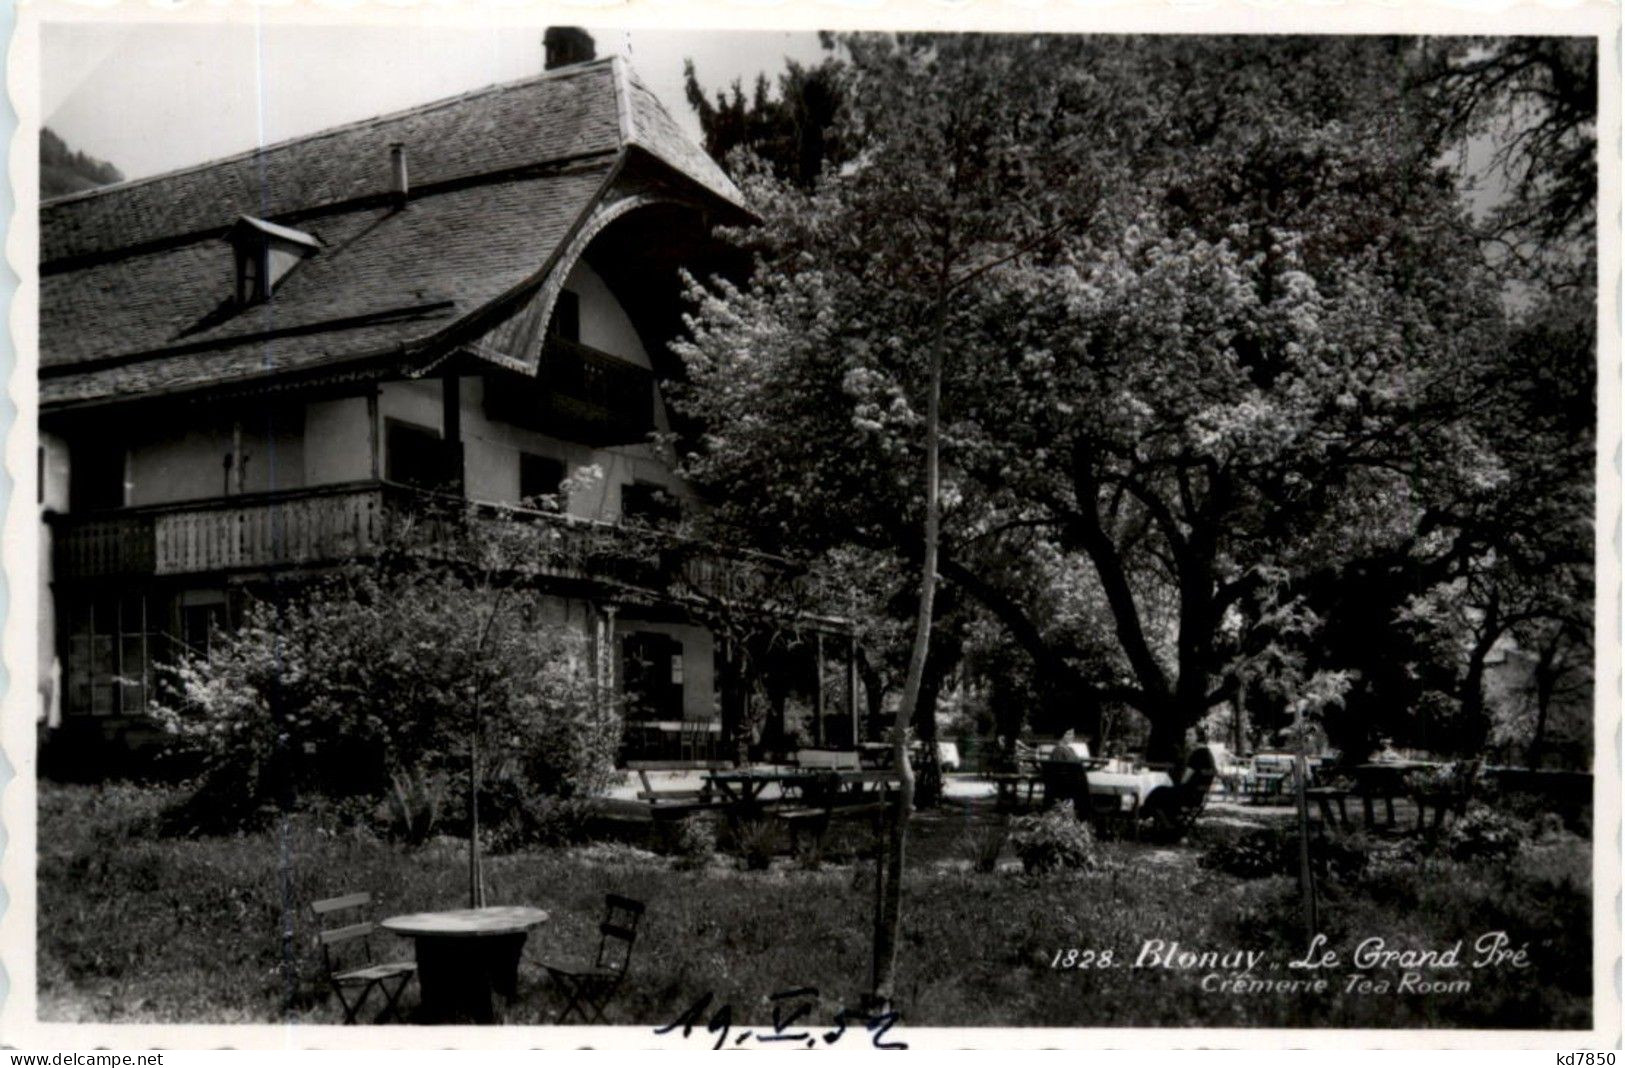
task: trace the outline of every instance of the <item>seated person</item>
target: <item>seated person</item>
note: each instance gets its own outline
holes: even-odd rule
[[[1091,756],[1087,743],[1076,741],[1074,731],[1068,730],[1051,749],[1048,754],[1047,759],[1060,762],[1079,763]]]

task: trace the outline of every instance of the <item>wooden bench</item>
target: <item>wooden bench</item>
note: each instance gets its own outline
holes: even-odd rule
[[[654,807],[662,809],[681,808],[692,810],[710,808],[713,797],[709,781],[697,789],[658,789],[651,783],[645,770],[638,768],[637,772],[642,788],[637,795],[638,799],[649,803]]]
[[[855,750],[833,750],[804,748],[797,751],[795,755],[795,764],[804,769],[842,771],[848,770],[855,771],[860,769],[860,753]]]

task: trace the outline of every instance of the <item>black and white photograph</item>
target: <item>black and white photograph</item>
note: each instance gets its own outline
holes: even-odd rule
[[[298,9],[137,17],[53,5],[29,14],[13,68],[14,322],[8,533],[6,1045],[184,1046],[227,1032],[230,1043],[825,1048],[1119,1044],[1127,1031],[1227,1046],[1318,1041],[1609,1049],[1618,1044],[1618,8],[1591,5],[1529,17],[1187,30],[1171,19],[1126,33],[1038,18],[942,22],[680,25],[563,6],[525,21],[303,18]]]

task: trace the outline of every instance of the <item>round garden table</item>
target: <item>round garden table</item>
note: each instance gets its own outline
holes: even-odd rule
[[[547,912],[526,906],[497,906],[407,914],[385,918],[381,927],[415,942],[423,1019],[432,1023],[464,1022],[487,1023],[494,1022],[493,992],[512,999],[517,993],[517,964],[530,929],[547,921]]]

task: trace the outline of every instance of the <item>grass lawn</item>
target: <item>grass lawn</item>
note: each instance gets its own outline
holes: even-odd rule
[[[1008,865],[992,875],[970,872],[960,839],[982,809],[957,807],[919,815],[906,891],[899,991],[905,1026],[1082,1026],[1583,1028],[1591,1026],[1591,899],[1589,842],[1571,837],[1525,848],[1512,861],[1469,865],[1437,860],[1323,890],[1321,929],[1346,962],[1360,941],[1377,936],[1393,949],[1442,949],[1464,938],[1463,967],[1423,977],[1470,981],[1470,990],[1431,994],[1397,989],[1408,969],[1396,964],[1367,970],[1388,992],[1344,992],[1355,970],[1344,962],[1324,994],[1204,992],[1203,979],[1224,969],[1133,968],[1147,941],[1179,942],[1181,949],[1262,952],[1256,977],[1297,977],[1285,964],[1304,953],[1296,886],[1286,877],[1245,880],[1199,866],[1200,841],[1174,848],[1106,842],[1099,871],[1031,879]],[[324,991],[307,908],[311,900],[363,888],[380,897],[380,914],[466,905],[466,858],[459,843],[445,840],[411,853],[362,833],[328,831],[302,816],[269,834],[193,840],[159,839],[152,816],[174,795],[126,786],[40,786],[38,871],[38,969],[41,1018],[59,1021],[183,1022],[338,1022],[337,1005]],[[610,1008],[607,1022],[656,1026],[671,1022],[706,991],[733,1007],[735,1021],[771,1018],[770,995],[790,988],[817,987],[821,1022],[859,999],[868,981],[873,898],[872,865],[846,857],[812,870],[786,856],[765,872],[748,872],[721,855],[701,871],[676,871],[672,859],[622,845],[600,844],[489,858],[490,901],[540,906],[553,918],[532,937],[521,966],[521,999],[506,1010],[509,1023],[546,1023],[560,1007],[540,968],[541,959],[590,952],[606,891],[628,894],[649,906],[627,982]],[[1528,948],[1526,967],[1470,968],[1474,939],[1496,929]],[[1059,949],[1112,950],[1115,968],[1060,970],[1051,966]]]

